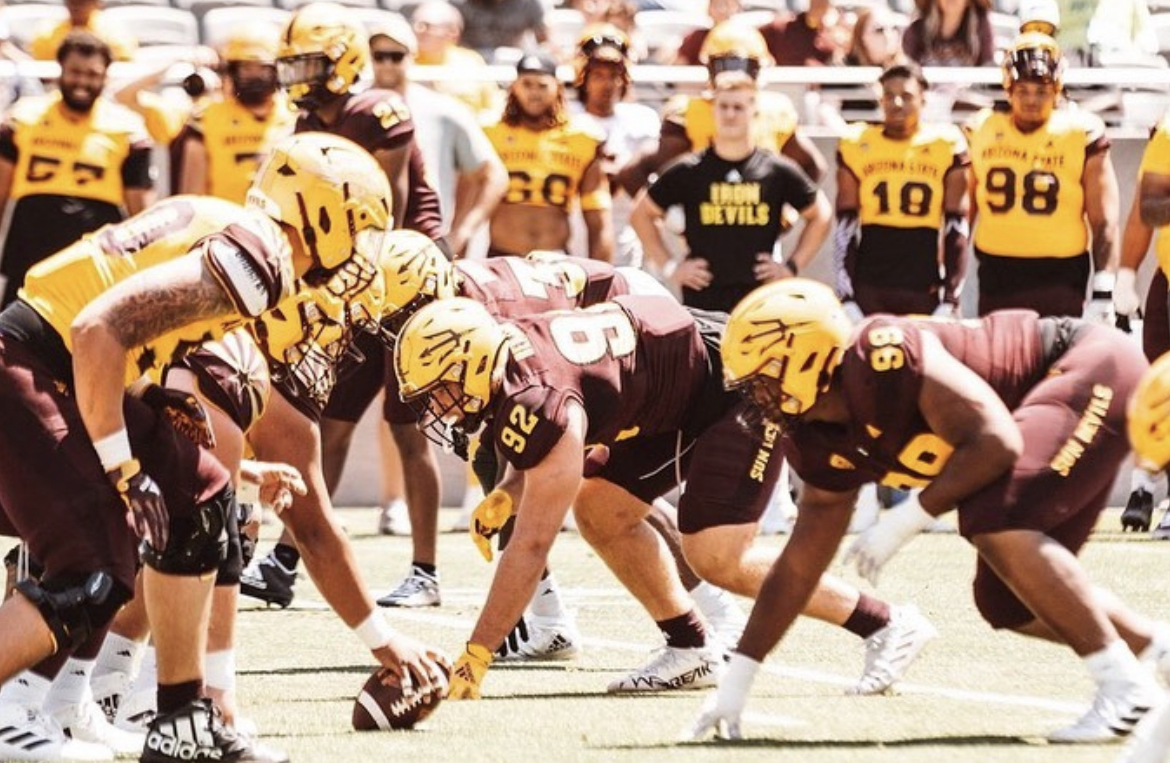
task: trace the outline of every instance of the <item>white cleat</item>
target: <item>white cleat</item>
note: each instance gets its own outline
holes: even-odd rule
[[[706,622],[709,634],[716,643],[727,651],[731,651],[737,645],[747,621],[747,617],[733,596],[727,591],[704,582],[690,592],[691,596]]]
[[[441,605],[441,596],[438,578],[412,566],[411,572],[396,589],[377,600],[377,604],[382,607],[415,608],[437,606]]]
[[[68,738],[58,724],[51,718],[37,710],[12,702],[0,703],[0,760],[34,761],[49,760],[108,761],[114,760],[114,752],[106,746]],[[141,745],[135,753],[141,753]]]
[[[1131,734],[1145,716],[1164,701],[1164,695],[1152,681],[1137,684],[1129,683],[1100,686],[1090,708],[1074,723],[1049,735],[1048,740],[1053,743],[1076,744],[1093,744],[1119,741]]]
[[[58,723],[68,736],[75,740],[103,745],[111,750],[118,756],[136,756],[142,753],[145,740],[145,733],[124,730],[112,725],[96,702],[91,700],[54,711],[52,717]]]
[[[1165,763],[1170,749],[1170,697],[1164,697],[1160,705],[1146,715],[1134,730],[1131,740],[1118,763]]]
[[[889,624],[866,639],[865,669],[859,681],[845,692],[851,695],[873,695],[885,692],[902,677],[927,643],[938,636],[938,631],[913,605],[891,607],[891,616]]]
[[[146,733],[151,722],[156,714],[156,693],[154,685],[147,689],[143,689],[125,694],[120,702],[114,723],[115,727],[125,731],[137,733]]]
[[[606,692],[617,693],[650,692],[703,689],[717,686],[719,677],[724,667],[724,653],[713,645],[695,648],[678,648],[666,646],[659,650],[651,661],[641,668],[609,684]]]
[[[404,500],[398,499],[388,504],[380,510],[378,525],[378,534],[392,536],[410,536],[412,532],[412,527],[407,506]]]
[[[580,643],[581,638],[572,617],[566,614],[562,617],[543,617],[526,612],[505,638],[504,643],[496,650],[496,660],[567,660],[576,657],[581,651]]]
[[[94,699],[105,716],[111,723],[116,719],[117,710],[123,696],[130,690],[132,682],[129,674],[123,671],[114,671],[102,675],[93,677],[90,682]]]

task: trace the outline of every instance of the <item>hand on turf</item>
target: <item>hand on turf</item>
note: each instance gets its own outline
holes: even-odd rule
[[[759,662],[737,652],[733,652],[717,689],[708,695],[697,719],[684,734],[685,740],[702,741],[712,735],[724,740],[737,740],[742,738],[741,717],[755,676],[760,666]]]
[[[465,651],[456,662],[451,674],[450,683],[447,698],[452,700],[467,699],[479,699],[481,695],[480,685],[493,660],[493,655],[486,647],[468,641]]]
[[[898,506],[886,512],[886,516],[861,533],[850,547],[845,558],[846,565],[856,559],[858,573],[876,587],[881,569],[909,540],[932,524],[936,518],[923,509],[915,492]]]
[[[215,447],[215,438],[206,409],[195,395],[186,391],[166,388],[156,384],[151,384],[142,392],[141,400],[167,418],[174,429],[201,447],[210,449]]]
[[[513,500],[509,493],[497,488],[489,493],[476,507],[472,513],[469,530],[473,541],[486,561],[491,562],[493,558],[491,540],[497,535],[514,512]]]
[[[278,515],[291,506],[294,494],[304,496],[307,492],[307,488],[298,470],[288,464],[245,460],[240,463],[239,474],[241,481],[255,485],[259,493],[261,504],[273,510]]]

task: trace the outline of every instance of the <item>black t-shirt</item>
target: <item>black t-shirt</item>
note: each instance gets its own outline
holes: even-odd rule
[[[757,254],[772,252],[781,228],[782,208],[786,204],[801,212],[815,201],[817,186],[795,163],[768,150],[757,149],[745,159],[734,162],[723,160],[711,149],[684,157],[666,169],[647,192],[662,209],[681,204],[685,212],[688,256],[706,259],[713,276],[713,284],[702,292],[684,291],[684,304],[707,309],[729,311],[739,299],[758,284],[753,273]]]

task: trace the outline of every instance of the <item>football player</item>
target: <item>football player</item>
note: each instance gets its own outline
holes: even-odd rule
[[[617,180],[632,197],[647,184],[652,174],[660,171],[674,159],[686,153],[700,151],[708,147],[714,135],[714,112],[710,93],[699,96],[678,96],[670,100],[665,107],[658,146],[655,152],[637,157],[621,170]],[[753,125],[756,144],[786,156],[797,163],[814,182],[819,182],[825,173],[825,160],[813,143],[798,130],[798,116],[790,100],[782,94],[764,91],[760,95],[759,106]],[[718,25],[706,36],[700,57],[713,84],[715,76],[724,71],[744,71],[756,80],[762,67],[772,62],[766,43],[758,30],[733,20]]]
[[[514,533],[499,563],[484,609],[452,674],[450,697],[477,698],[496,650],[534,592],[549,549],[572,503],[580,531],[653,618],[666,638],[666,647],[646,666],[609,684],[612,692],[656,691],[711,686],[723,660],[693,610],[666,545],[645,520],[652,501],[687,481],[678,512],[684,548],[700,574],[739,593],[753,594],[763,580],[758,550],[746,551],[779,471],[774,430],[743,424],[741,402],[723,390],[715,346],[723,329],[721,313],[689,312],[668,297],[630,295],[583,310],[546,312],[499,322],[478,302],[456,298],[426,305],[406,322],[394,349],[402,398],[420,413],[420,427],[442,442],[484,427],[480,442],[495,449],[511,468],[477,513],[487,537],[515,513]],[[879,691],[895,681],[933,633],[921,616],[900,618],[883,603],[855,592],[845,627],[881,635],[870,645],[878,670],[862,679],[865,688],[881,680]],[[592,447],[584,465],[581,458],[587,443]]]
[[[485,126],[485,132],[509,173],[509,188],[490,220],[490,256],[521,256],[532,250],[555,250],[567,252],[570,236],[569,217],[574,205],[580,208],[587,232],[589,258],[612,262],[614,246],[609,183],[602,166],[603,132],[590,120],[570,117],[566,106],[564,85],[557,79],[556,63],[542,56],[526,55],[516,65],[516,78],[509,88],[503,112],[497,121]]]
[[[1052,38],[1034,31],[1018,36],[1003,60],[1003,84],[1009,99],[1010,111],[982,110],[965,125],[971,155],[975,253],[979,264],[979,314],[1007,308],[1031,308],[1044,315],[1083,315],[1087,285],[1093,283],[1087,316],[1108,323],[1112,322],[1112,294],[1118,255],[1118,222],[1119,192],[1102,120],[1088,111],[1058,106],[1064,66],[1060,48]]]
[[[993,627],[1064,644],[1082,658],[1098,690],[1093,704],[1078,721],[1049,735],[1057,743],[1099,743],[1125,736],[1161,696],[1161,689],[1135,655],[1167,648],[1166,631],[1110,595],[1099,593],[1076,557],[1107,502],[1117,469],[1129,450],[1124,434],[1126,402],[1146,364],[1139,351],[1112,329],[1072,317],[1041,317],[1032,311],[1001,311],[974,323],[879,316],[854,327],[827,286],[800,278],[766,285],[747,297],[731,315],[721,350],[727,382],[783,433],[782,448],[805,483],[793,536],[774,565],[717,692],[710,697],[693,729],[697,737],[715,729],[725,736],[739,737],[740,716],[759,664],[782,637],[838,548],[861,485],[875,481],[900,489],[923,488],[857,537],[847,556],[871,584],[898,549],[945,512],[957,507],[960,532],[978,551],[973,593],[978,612]]]
[[[388,188],[365,151],[333,136],[303,135],[278,144],[259,173],[246,208],[210,198],[176,197],[120,224],[103,228],[31,269],[19,299],[0,315],[1,371],[8,394],[0,401],[6,426],[0,433],[0,493],[5,531],[20,535],[46,570],[40,582],[29,582],[0,608],[0,681],[30,666],[47,681],[75,648],[106,628],[117,609],[132,595],[138,537],[144,541],[145,596],[159,657],[158,716],[152,721],[145,754],[152,760],[178,760],[172,753],[191,744],[207,757],[246,755],[252,743],[224,727],[209,700],[202,699],[202,636],[211,578],[221,559],[220,533],[231,505],[230,475],[214,458],[147,405],[125,396],[126,386],[147,371],[187,354],[207,340],[253,320],[296,292],[299,278],[322,280],[376,240],[389,223]],[[405,669],[425,681],[438,670],[413,643],[398,656]],[[179,744],[180,727],[207,730]],[[281,754],[252,749],[257,759],[285,759]],[[4,722],[31,723],[24,715]],[[388,643],[384,622],[378,641]]]
[[[836,221],[834,251],[837,291],[846,311],[855,320],[872,313],[958,315],[968,239],[968,160],[965,139],[955,126],[920,124],[920,112],[929,86],[920,69],[915,64],[897,64],[884,70],[878,80],[884,119],[881,125],[851,124],[838,143]]]

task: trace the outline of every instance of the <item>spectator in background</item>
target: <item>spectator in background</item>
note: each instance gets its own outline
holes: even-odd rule
[[[461,43],[476,51],[487,60],[494,61],[498,48],[509,48],[527,51],[533,47],[532,40],[538,45],[545,46],[549,43],[549,34],[544,18],[544,7],[541,0],[462,0],[457,5],[463,17],[464,25]]]
[[[903,48],[907,56],[921,66],[982,66],[994,64],[994,38],[989,16],[990,0],[914,0],[919,13],[902,37]]]
[[[292,133],[296,116],[288,107],[286,98],[278,87],[276,69],[278,34],[274,28],[264,25],[253,25],[233,30],[224,47],[223,55],[228,88],[196,111],[176,141],[172,156],[179,169],[174,187],[175,192],[215,196],[242,204],[259,162],[274,142]]]
[[[28,269],[47,256],[73,243],[86,233],[140,211],[154,201],[150,161],[152,145],[140,116],[101,97],[112,55],[109,45],[93,34],[80,30],[67,33],[56,55],[61,69],[58,92],[17,101],[0,130],[0,211],[10,198],[15,203],[0,268],[7,280],[2,304],[6,305],[14,299]]]
[[[417,44],[415,62],[421,65],[442,65],[453,71],[462,73],[472,69],[484,69],[487,63],[480,54],[458,44],[463,31],[463,17],[457,8],[444,0],[429,0],[417,6],[411,17]],[[468,104],[477,114],[495,110],[499,105],[499,89],[494,82],[472,79],[453,78],[433,83],[433,88],[437,91],[457,98]]]
[[[854,24],[849,47],[844,60],[845,65],[856,66],[874,66],[884,69],[903,61],[903,51],[901,46],[900,31],[894,21],[892,12],[886,6],[873,6],[860,10]]]
[[[631,0],[608,0],[602,14],[601,23],[608,24],[620,30],[628,39],[628,55],[631,62],[648,61],[650,57],[650,51],[647,42],[638,29],[636,23],[637,5]],[[669,54],[665,61],[669,61]]]
[[[810,0],[808,10],[793,15],[778,12],[772,22],[759,28],[776,66],[834,65],[843,62],[849,33],[846,19],[834,5],[834,0]]]
[[[741,0],[708,0],[707,14],[711,21],[710,26],[696,29],[686,34],[683,39],[672,63],[679,65],[701,65],[700,55],[702,48],[710,29],[726,21],[742,10]]]
[[[67,34],[75,29],[81,29],[92,33],[106,42],[110,49],[114,60],[123,61],[131,59],[137,50],[137,44],[134,38],[124,29],[118,25],[110,23],[101,12],[102,0],[65,0],[64,4],[69,15],[67,19],[37,34],[30,44],[31,54],[36,60],[54,60],[57,51]]]

